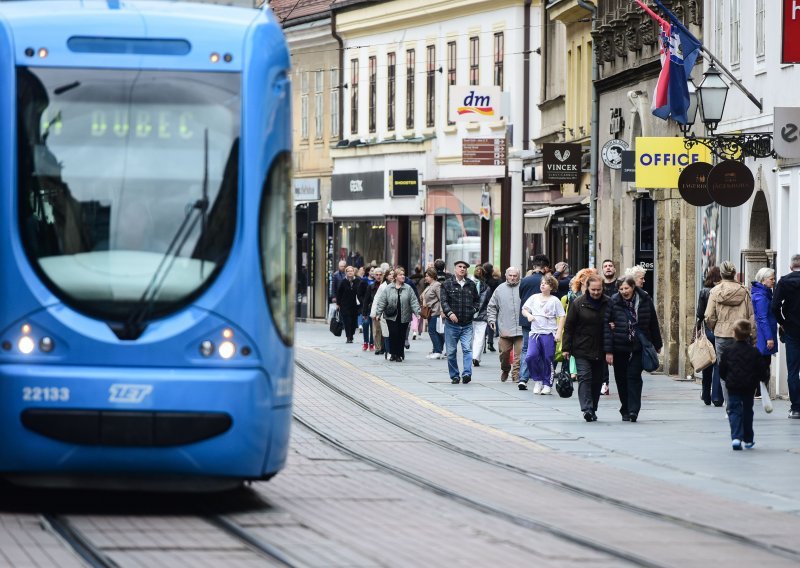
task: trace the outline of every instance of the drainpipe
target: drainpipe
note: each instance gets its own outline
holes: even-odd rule
[[[339,46],[339,78],[340,78],[338,92],[339,96],[338,106],[339,104],[339,131],[340,139],[343,139],[344,134],[343,130],[344,122],[344,115],[343,111],[344,99],[344,90],[342,86],[344,78],[343,74],[344,70],[344,49],[343,40],[337,32],[336,19],[336,12],[331,9],[331,35],[337,42]]]
[[[523,28],[524,32],[523,61],[523,116],[522,139],[522,146],[523,150],[528,150],[530,141],[529,131],[530,109],[530,82],[531,54],[530,43],[531,21],[531,6],[532,0],[525,0],[524,9],[524,24]]]
[[[599,78],[599,71],[596,47],[593,42],[592,49],[592,99],[590,151],[590,177],[589,242],[589,267],[595,267],[596,261],[596,229],[598,178],[598,173],[599,107],[599,99],[596,85]],[[593,22],[598,8],[584,0],[577,0],[577,4],[591,13]]]

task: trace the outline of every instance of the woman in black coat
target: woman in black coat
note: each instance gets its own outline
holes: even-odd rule
[[[345,270],[345,277],[340,283],[336,292],[336,298],[337,308],[339,309],[348,343],[353,343],[353,339],[357,324],[357,318],[358,308],[360,304],[359,293],[360,287],[362,283],[362,279],[355,276],[355,268],[351,266],[347,266]]]
[[[587,292],[574,300],[567,312],[562,341],[562,351],[565,360],[574,356],[578,375],[578,397],[584,419],[588,422],[597,420],[596,414],[607,367],[604,355],[604,340],[605,318],[608,308],[609,298],[603,294],[603,280],[596,273],[586,278]]]
[[[641,408],[642,378],[642,347],[638,335],[642,334],[651,342],[659,354],[663,345],[654,304],[648,294],[636,285],[635,278],[628,276],[620,284],[618,293],[612,297],[605,317],[604,346],[607,363],[613,367],[621,405],[620,411],[623,421],[636,422]]]

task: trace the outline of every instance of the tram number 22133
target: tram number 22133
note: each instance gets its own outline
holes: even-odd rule
[[[69,388],[61,387],[23,387],[22,392],[23,401],[48,401],[59,402],[68,401],[70,397],[70,392]]]

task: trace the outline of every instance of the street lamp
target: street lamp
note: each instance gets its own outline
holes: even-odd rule
[[[727,95],[729,87],[721,77],[721,73],[712,62],[711,66],[704,74],[703,80],[697,88],[697,94],[702,115],[702,119],[710,134],[713,134],[722,118]]]
[[[687,112],[687,124],[679,124],[679,127],[685,137],[689,134],[695,122],[698,109],[698,95],[697,90],[691,78],[689,78],[687,82],[689,98],[690,103]]]

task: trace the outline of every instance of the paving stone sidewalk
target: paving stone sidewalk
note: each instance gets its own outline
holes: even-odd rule
[[[518,389],[514,383],[501,383],[497,353],[485,352],[470,385],[450,385],[446,360],[425,359],[432,346],[426,334],[412,341],[403,363],[393,363],[362,349],[360,343],[346,344],[328,332],[327,326],[315,323],[298,323],[297,342],[298,348],[312,348],[339,358],[431,404],[466,419],[518,436],[552,449],[712,494],[795,514],[800,513],[800,497],[795,489],[795,471],[800,465],[800,422],[787,419],[788,401],[774,400],[775,411],[768,416],[756,400],[755,424],[756,449],[734,453],[731,449],[728,422],[723,408],[707,407],[700,400],[700,386],[690,381],[677,381],[665,375],[646,375],[640,421],[634,424],[620,421],[619,404],[612,376],[612,395],[601,397],[598,422],[586,423],[581,417],[576,397],[562,399],[556,395],[542,396]]]

